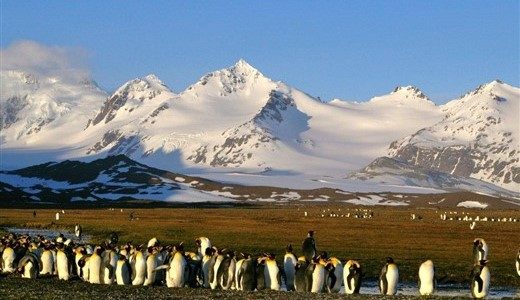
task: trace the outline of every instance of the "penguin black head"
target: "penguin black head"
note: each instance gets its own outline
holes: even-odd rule
[[[335,269],[334,265],[330,262],[326,264],[325,269],[330,272],[334,272],[335,270]]]
[[[321,253],[320,256],[321,259],[328,259],[328,253],[325,251]]]
[[[201,242],[200,238],[197,238],[195,241],[196,246],[199,247],[201,246]]]
[[[486,260],[480,260],[479,263],[480,266],[486,266],[486,265],[488,261]]]
[[[394,263],[394,261],[392,257],[387,257],[386,260],[387,263],[390,264]]]
[[[322,257],[318,256],[314,256],[312,259],[313,262],[317,264],[320,262],[320,258]]]
[[[271,260],[275,260],[276,255],[274,253],[270,253],[266,256]]]
[[[124,255],[119,255],[119,256],[118,260],[123,261],[127,260],[126,259],[126,256]]]
[[[209,256],[213,256],[214,252],[215,254],[215,249],[213,248],[208,247],[207,249],[206,247],[205,254],[205,255]]]
[[[154,247],[151,246],[147,248],[147,252],[150,254],[152,254],[154,251]]]
[[[307,236],[311,238],[314,237],[314,233],[316,233],[312,230],[310,230],[309,232],[308,230],[308,235]]]
[[[286,248],[286,253],[292,253],[293,251],[293,249],[292,244],[289,244]]]

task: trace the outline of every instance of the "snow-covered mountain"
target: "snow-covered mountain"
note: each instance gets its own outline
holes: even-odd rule
[[[152,167],[202,176],[214,174],[233,174],[234,178],[253,174],[293,176],[297,178],[315,178],[313,185],[324,177],[344,180],[347,173],[363,168],[379,157],[390,155],[399,160],[463,177],[475,177],[513,190],[518,187],[518,117],[518,89],[499,83],[492,83],[471,94],[442,106],[437,106],[418,88],[411,86],[396,88],[393,92],[360,103],[336,100],[326,103],[284,83],[272,80],[241,59],[235,65],[208,74],[182,92],[176,94],[154,75],[128,81],[108,97],[92,82],[68,83],[55,78],[36,78],[22,72],[2,72],[1,169],[14,169],[48,161],[71,159],[90,160],[116,154],[123,154]],[[461,141],[470,149],[478,148],[479,154],[472,152],[471,158],[480,169],[470,172],[462,172],[466,156],[461,158],[456,170],[452,172],[454,155],[437,155],[433,164],[412,161],[417,153],[444,145],[439,153],[451,153],[462,146]]]
[[[55,137],[67,135],[69,136],[83,129],[90,115],[96,110],[106,95],[95,82],[87,79],[77,82],[71,82],[58,77],[37,76],[26,72],[14,70],[1,70],[0,75],[0,144],[4,147],[53,147],[61,145],[63,141]]]
[[[441,108],[445,115],[442,120],[430,126],[421,129],[413,134],[393,142],[390,146],[389,155],[399,160],[428,169],[438,170],[446,173],[464,177],[472,177],[520,192],[520,89],[508,85],[497,80],[481,86],[458,99],[448,103]]]

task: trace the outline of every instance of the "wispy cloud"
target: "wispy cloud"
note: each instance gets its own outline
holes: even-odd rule
[[[90,73],[87,62],[87,52],[81,48],[64,47],[43,45],[34,41],[22,40],[13,43],[7,47],[0,50],[0,68],[2,71],[7,70],[17,70],[27,72],[37,76],[59,77],[62,81],[73,81],[77,82],[90,77]]]

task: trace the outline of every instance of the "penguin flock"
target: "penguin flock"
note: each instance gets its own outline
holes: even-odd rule
[[[94,284],[141,285],[145,286],[162,285],[169,287],[199,287],[212,289],[250,291],[259,290],[281,290],[284,284],[287,291],[319,293],[332,293],[359,294],[364,273],[361,264],[354,260],[348,260],[343,264],[340,259],[330,256],[325,252],[318,253],[314,236],[315,232],[310,230],[301,247],[301,256],[296,256],[292,245],[287,245],[282,264],[278,264],[275,255],[271,253],[253,255],[214,247],[208,237],[200,237],[195,240],[196,252],[184,251],[184,244],[162,245],[157,238],[150,239],[147,244],[135,245],[130,242],[120,245],[118,235],[114,233],[105,241],[98,245],[76,242],[66,238],[61,234],[55,239],[48,239],[42,236],[7,234],[0,239],[0,272],[19,274],[23,278],[34,279],[40,276],[57,276],[59,280],[79,279]],[[471,278],[471,293],[474,298],[484,298],[488,295],[491,275],[487,263],[489,248],[484,239],[478,238],[473,241],[474,265]],[[398,292],[399,276],[399,269],[393,258],[388,257],[379,277],[379,289],[382,295],[394,295]],[[418,289],[420,295],[433,295],[437,287],[434,264],[431,260],[427,260],[420,265],[418,273],[419,280]],[[517,274],[520,276],[520,249],[515,260]],[[81,238],[81,226],[75,225],[76,237]]]

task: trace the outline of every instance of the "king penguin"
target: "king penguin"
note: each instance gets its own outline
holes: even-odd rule
[[[215,255],[216,251],[215,248],[206,248],[205,253],[202,259],[202,266],[201,271],[202,273],[203,287],[208,288],[210,288],[210,270],[212,270],[214,265],[215,260],[213,259]]]
[[[316,258],[315,256],[313,263],[310,265],[314,265],[314,269],[312,273],[311,293],[320,293],[324,290],[326,282],[326,276],[327,272],[326,267],[324,264],[320,263],[320,258],[318,255]]]
[[[146,255],[141,251],[141,247],[138,248],[140,249],[136,249],[133,259],[134,268],[132,271],[133,277],[132,285],[143,285],[145,280],[146,272]]]
[[[266,267],[266,257],[262,256],[257,259],[256,270],[256,286],[257,290],[262,290],[266,289],[265,271]]]
[[[343,278],[345,294],[359,294],[361,283],[361,278],[362,270],[360,264],[356,260],[350,260],[345,263],[344,269]]]
[[[482,260],[477,264],[476,264],[472,272],[471,292],[473,297],[477,299],[481,299],[486,297],[488,295],[490,282],[490,272],[487,266],[487,261]]]
[[[207,248],[211,248],[212,246],[210,241],[209,238],[205,237],[200,237],[196,239],[195,242],[197,246],[197,251],[199,256],[202,257],[206,254],[206,252]]]
[[[106,284],[112,284],[115,280],[115,272],[117,265],[118,258],[118,254],[114,250],[112,245],[107,245],[107,249],[102,253],[103,261],[103,283]]]
[[[487,260],[487,255],[488,257],[489,251],[488,246],[484,239],[480,238],[476,238],[473,242],[473,253],[475,261],[475,264],[477,264],[482,260]]]
[[[10,243],[6,245],[2,254],[2,264],[3,268],[2,269],[3,273],[12,273],[16,270],[14,264],[16,256],[14,249],[13,250],[14,247],[12,243]]]
[[[60,244],[57,249],[56,258],[57,259],[56,266],[57,266],[58,278],[61,280],[69,280],[70,276],[70,265],[69,265],[71,262],[68,257],[65,251],[65,248],[63,244]]]
[[[217,280],[219,285],[222,290],[230,290],[234,282],[234,277],[236,269],[236,262],[234,258],[234,253],[230,251],[225,253],[224,257],[221,262],[217,271]]]
[[[265,267],[264,271],[265,277],[265,285],[267,289],[279,291],[281,287],[281,274],[279,268],[275,259],[275,255],[273,254],[269,254],[266,258],[265,263]]]
[[[41,269],[40,274],[43,275],[50,275],[54,274],[54,256],[52,252],[52,246],[49,244],[44,244],[44,249],[41,255]]]
[[[32,253],[28,253],[19,261],[18,266],[18,272],[22,273],[22,278],[35,279],[37,276],[40,270],[39,269],[39,260],[36,254]]]
[[[286,248],[286,253],[284,257],[284,264],[285,282],[287,291],[294,291],[295,289],[294,284],[295,278],[295,274],[296,270],[295,267],[297,263],[297,259],[295,255],[293,253],[293,248],[291,244],[289,244]]]
[[[242,254],[243,258],[238,261],[236,267],[235,279],[236,285],[236,289],[242,291],[254,291],[256,287],[256,273],[255,275],[256,267],[256,260],[252,258],[251,254]]]
[[[419,274],[419,289],[420,295],[424,296],[428,296],[433,295],[436,286],[435,275],[435,270],[433,262],[431,260],[427,260],[420,265],[418,276]]]
[[[120,255],[117,262],[116,270],[115,275],[117,284],[120,285],[127,285],[131,284],[131,267],[125,255]]]
[[[307,262],[311,262],[316,255],[316,246],[314,236],[314,232],[315,231],[312,230],[308,231],[307,238],[303,241],[302,248],[302,252]]]
[[[184,256],[184,249],[182,243],[173,247],[171,255],[168,269],[166,273],[166,282],[168,287],[183,287],[185,283],[186,279],[186,274],[185,269],[186,271],[187,264],[186,260]]]
[[[210,280],[211,278],[210,284],[210,288],[212,289],[216,289],[219,285],[218,280],[218,276],[217,276],[220,265],[224,258],[224,250],[219,250],[216,255],[212,270],[210,270]]]
[[[327,288],[330,293],[339,293],[342,285],[343,274],[344,270],[340,260],[335,257],[330,257],[327,262],[326,268],[328,271],[326,278],[326,284]]]
[[[104,269],[102,254],[104,250],[101,246],[96,246],[93,253],[92,254],[89,259],[88,263],[89,269],[88,274],[89,272],[89,282],[92,284],[101,284],[103,281],[103,267]]]
[[[156,273],[155,269],[157,268],[158,264],[157,256],[158,252],[157,248],[153,246],[149,246],[147,249],[148,255],[146,259],[146,277],[143,286],[153,285],[155,282]]]
[[[387,257],[385,266],[383,267],[380,275],[379,282],[380,292],[384,295],[394,295],[397,293],[397,289],[398,279],[399,275],[397,266],[394,261],[391,257]]]

